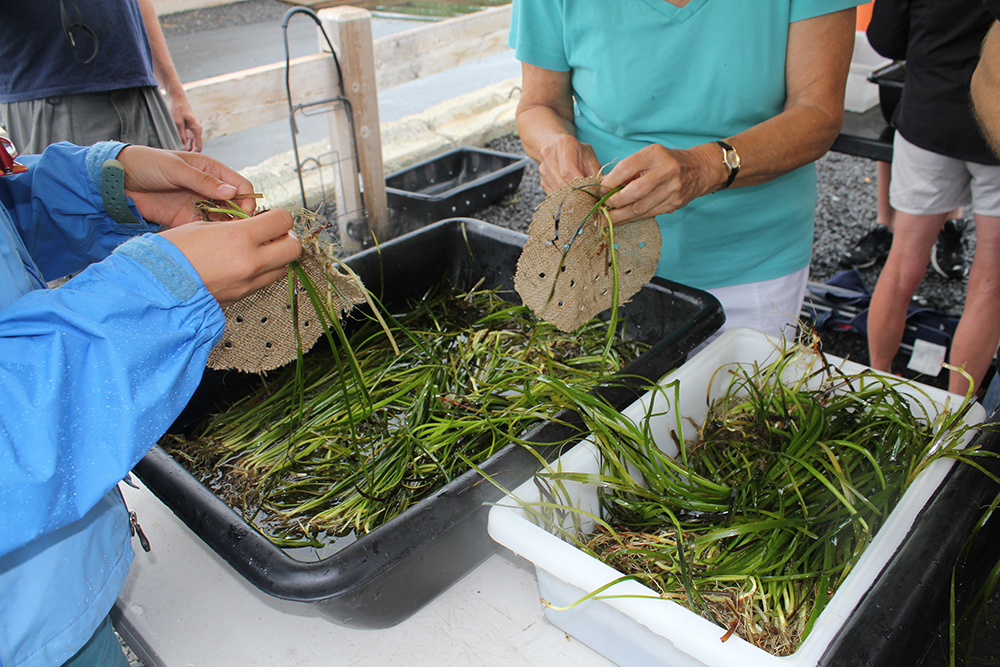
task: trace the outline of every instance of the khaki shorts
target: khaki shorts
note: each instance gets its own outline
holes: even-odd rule
[[[894,141],[890,188],[890,203],[894,209],[912,215],[938,215],[959,208],[965,208],[967,213],[989,216],[1000,216],[1000,166],[985,165],[947,157],[918,147],[908,141],[897,130]]]
[[[0,105],[0,118],[19,154],[39,154],[50,144],[65,140],[83,146],[110,140],[182,151],[183,144],[163,97],[155,87],[141,87],[102,92],[67,95]]]

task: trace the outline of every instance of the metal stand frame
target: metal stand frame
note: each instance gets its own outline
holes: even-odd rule
[[[285,81],[289,112],[289,120],[295,160],[295,168],[299,183],[303,207],[315,211],[332,198],[336,200],[336,218],[346,216],[349,221],[347,231],[355,240],[362,241],[368,236],[368,215],[361,197],[358,209],[342,210],[344,206],[343,199],[335,195],[345,192],[345,172],[356,180],[360,172],[360,161],[351,103],[347,97],[341,95],[313,102],[300,104],[293,104],[290,80],[290,57],[287,26],[292,16],[299,13],[306,14],[314,21],[325,39],[335,64],[341,89],[343,88],[343,73],[336,53],[318,15],[308,7],[294,7],[285,14],[281,23],[283,32],[285,52]],[[299,131],[296,121],[296,114],[306,117],[345,112],[349,125],[351,137],[351,155],[343,155],[333,146],[329,152],[303,159],[300,155],[297,137]],[[315,207],[309,207],[302,173],[315,170],[320,176],[321,200]],[[333,177],[329,185],[333,192],[328,191],[326,182],[323,176],[325,167],[332,167]]]

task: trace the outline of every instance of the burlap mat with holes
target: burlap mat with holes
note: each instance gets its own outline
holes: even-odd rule
[[[207,366],[215,370],[234,369],[242,372],[261,373],[281,367],[297,358],[298,342],[289,287],[289,277],[265,287],[224,309],[226,321],[224,335],[210,353]],[[335,317],[340,317],[355,305],[365,301],[364,288],[359,279],[341,273],[320,256],[304,248],[299,262],[326,303],[329,313]],[[295,310],[298,316],[298,330],[303,352],[308,351],[323,333],[323,325],[304,286],[291,274],[295,282]]]
[[[598,213],[585,222],[583,218],[591,211],[601,195],[598,178],[583,178],[572,181],[548,197],[537,209],[528,230],[529,238],[519,259],[515,276],[515,288],[524,303],[540,318],[550,322],[563,331],[570,332],[612,306],[614,275],[605,221]],[[623,304],[646,284],[654,274],[660,256],[661,236],[655,217],[614,226],[614,249],[618,275],[619,305]]]

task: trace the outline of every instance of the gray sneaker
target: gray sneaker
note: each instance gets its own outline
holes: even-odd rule
[[[843,265],[856,268],[866,268],[871,266],[888,255],[892,240],[892,234],[884,225],[878,225],[859,239],[854,246],[845,251],[840,260]]]
[[[961,279],[966,275],[964,232],[969,223],[969,219],[948,219],[940,232],[931,254],[931,263],[934,270],[943,277],[953,279]]]

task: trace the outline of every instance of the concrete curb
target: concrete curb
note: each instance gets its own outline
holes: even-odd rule
[[[230,4],[239,0],[153,0],[153,5],[157,16],[204,8],[226,4]]]
[[[422,112],[380,125],[384,170],[388,174],[457,147],[464,146],[482,147],[491,141],[516,131],[515,112],[520,95],[521,77],[514,77],[435,105]],[[301,191],[296,173],[294,151],[287,151],[254,166],[241,170],[241,174],[254,183],[255,189],[265,195],[264,205],[270,207],[301,206]],[[311,203],[332,192],[329,168],[304,172],[303,182],[307,198]],[[330,153],[329,139],[299,147],[300,161],[310,156],[321,156]]]

